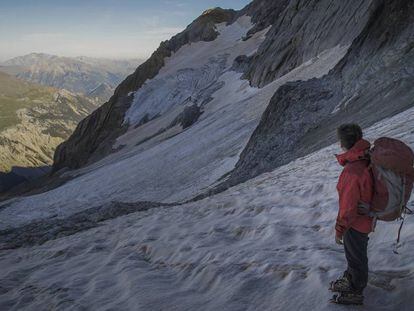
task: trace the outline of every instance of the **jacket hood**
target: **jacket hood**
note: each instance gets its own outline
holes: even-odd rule
[[[370,142],[364,139],[362,139],[357,142],[356,142],[354,146],[346,152],[338,155],[338,154],[335,155],[338,161],[341,166],[345,166],[347,163],[357,161],[366,158],[366,150],[370,149],[371,145]]]

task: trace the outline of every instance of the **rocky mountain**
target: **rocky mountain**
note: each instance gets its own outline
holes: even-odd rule
[[[414,148],[414,17],[414,2],[401,0],[308,0],[255,0],[239,11],[216,8],[206,11],[182,32],[162,43],[154,53],[118,86],[110,100],[81,121],[71,136],[56,149],[53,166],[54,187],[2,202],[0,206],[0,240],[1,262],[0,281],[13,279],[0,287],[0,305],[33,309],[47,302],[51,309],[78,309],[165,310],[172,308],[187,310],[331,310],[327,283],[342,274],[346,264],[342,248],[334,244],[334,223],[337,213],[336,182],[341,169],[333,155],[340,152],[335,136],[336,127],[345,122],[358,122],[363,126],[365,137],[371,141],[380,136],[399,138]],[[366,290],[366,308],[374,310],[412,310],[411,293],[414,283],[413,242],[409,237],[414,231],[414,217],[406,216],[398,261],[392,251],[400,223],[379,223],[369,242],[370,266],[368,286]],[[413,197],[408,206],[414,207]]]
[[[335,141],[335,128],[342,122],[357,122],[363,126],[367,127],[384,118],[402,112],[413,106],[414,86],[414,77],[411,71],[414,67],[414,42],[413,19],[414,4],[407,1],[376,2],[362,1],[347,1],[343,8],[339,5],[335,9],[336,15],[322,18],[321,23],[330,20],[337,26],[321,31],[306,33],[306,29],[295,29],[296,18],[301,18],[300,14],[294,15],[287,27],[292,30],[299,39],[299,46],[283,48],[289,50],[294,49],[295,53],[281,52],[274,42],[264,42],[257,55],[249,60],[249,69],[245,72],[253,84],[262,85],[270,82],[268,76],[281,75],[285,72],[286,60],[278,70],[272,71],[274,66],[260,68],[266,63],[266,59],[277,60],[274,55],[281,55],[287,53],[289,61],[293,59],[296,65],[298,53],[316,53],[334,39],[348,40],[348,36],[356,36],[346,54],[328,75],[313,80],[288,83],[280,88],[273,96],[256,129],[241,156],[226,186],[236,184],[317,150]],[[329,2],[315,1],[317,12],[322,12]],[[281,28],[276,31],[275,37],[286,35],[286,30]],[[314,24],[318,19],[317,14],[310,17]],[[303,11],[311,3],[307,3],[297,11]],[[323,44],[314,44],[318,39]]]
[[[201,107],[208,104],[212,94],[223,88],[217,78],[227,72],[227,64],[232,62],[232,69],[248,81],[250,86],[264,90],[280,84],[281,80],[299,68],[318,61],[324,57],[330,58],[329,53],[337,53],[337,59],[330,73],[321,77],[314,76],[317,80],[306,78],[304,82],[289,82],[279,88],[273,87],[274,92],[260,123],[242,154],[229,180],[219,186],[217,191],[262,173],[331,143],[334,139],[333,130],[340,120],[352,120],[368,126],[381,119],[402,111],[411,105],[411,76],[407,71],[413,64],[411,45],[412,39],[412,20],[408,14],[413,7],[409,2],[355,1],[265,1],[255,1],[239,12],[216,9],[206,12],[182,33],[162,44],[150,59],[142,65],[120,85],[110,102],[81,123],[71,138],[56,151],[54,170],[65,167],[76,168],[99,159],[123,146],[122,142],[114,147],[115,140],[130,129],[142,125],[143,121],[154,120],[154,124],[169,112],[195,103]],[[239,40],[246,43],[255,40],[255,36],[263,36],[254,50],[247,54],[240,50],[231,53],[240,53],[232,60],[225,53],[205,55],[205,65],[198,72],[193,68],[175,66],[176,76],[164,77],[168,71],[168,62],[179,56],[167,57],[187,42],[214,41],[218,37],[214,29],[205,37],[200,37],[200,28],[204,29],[202,34],[210,31],[212,22],[224,22],[235,27],[244,16],[248,16],[252,24]],[[261,116],[261,108],[254,112]],[[388,95],[393,99],[393,104],[389,102]],[[164,133],[165,127],[157,129]],[[143,85],[148,78],[152,80]]]
[[[15,180],[17,175],[24,178],[30,177],[27,171],[17,169],[17,167],[26,167],[31,168],[47,166],[51,166],[55,148],[63,141],[68,138],[75,128],[78,122],[98,107],[95,102],[83,96],[65,91],[26,82],[1,72],[0,74],[0,171],[4,173],[0,179],[0,191],[7,187],[1,187],[1,182],[6,183],[7,176]],[[13,169],[10,177],[7,173]],[[43,169],[38,173],[44,173]]]
[[[68,57],[63,57],[41,53],[33,53],[26,55],[17,57],[9,60],[1,64],[0,70],[16,76],[27,81],[36,83],[61,89],[65,89],[75,93],[80,93],[87,95],[103,85],[111,91],[107,90],[98,94],[93,94],[101,103],[109,99],[112,94],[115,87],[129,74],[134,71],[138,64],[142,62],[140,59],[122,60],[99,59],[81,56],[72,58]]]
[[[232,10],[214,9],[205,12],[181,33],[175,36],[169,41],[162,42],[159,48],[153,53],[149,59],[138,67],[135,72],[126,78],[116,89],[114,94],[109,101],[87,118],[77,127],[76,131],[71,140],[59,147],[59,151],[55,155],[55,161],[54,168],[55,170],[65,167],[76,168],[86,163],[90,157],[101,158],[103,155],[111,152],[113,141],[128,129],[123,122],[125,114],[132,102],[133,96],[133,92],[140,88],[147,80],[154,78],[165,64],[165,60],[180,49],[184,45],[201,41],[211,42],[217,38],[218,34],[216,27],[216,23],[227,23],[235,18],[236,12]]]

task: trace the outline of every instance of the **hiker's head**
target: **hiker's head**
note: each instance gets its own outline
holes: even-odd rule
[[[363,135],[361,127],[357,124],[349,123],[351,124],[343,124],[337,128],[337,136],[341,146],[342,147],[344,151],[346,151],[350,149],[354,146],[356,142],[362,139]]]

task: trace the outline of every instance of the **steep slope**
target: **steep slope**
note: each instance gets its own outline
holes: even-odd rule
[[[376,1],[364,1],[358,0],[344,1],[318,0],[302,1],[296,0],[294,1],[258,1],[251,3],[251,8],[247,7],[246,10],[252,10],[254,15],[260,7],[264,8],[264,12],[259,11],[261,19],[270,20],[272,27],[268,34],[266,39],[255,54],[248,59],[248,66],[244,76],[249,79],[254,86],[262,86],[287,73],[299,65],[329,48],[345,42],[351,42],[361,31],[375,9]],[[263,13],[273,12],[268,17]]]
[[[273,97],[262,118],[261,122],[253,134],[240,159],[227,182],[227,186],[241,182],[320,148],[335,141],[335,128],[342,122],[358,122],[364,126],[368,126],[387,116],[391,116],[414,106],[414,48],[414,3],[407,1],[377,1],[372,15],[362,32],[354,41],[347,54],[327,76],[310,81],[289,83],[279,89]]]
[[[32,82],[61,89],[65,89],[75,93],[81,93],[86,95],[104,83],[111,88],[111,94],[103,94],[98,99],[103,103],[112,95],[115,87],[142,62],[140,59],[125,60],[98,59],[86,57],[77,57],[73,58],[39,53],[34,53],[17,57],[7,61],[2,64],[1,70],[17,76],[21,79]]]
[[[335,306],[327,302],[331,295],[327,288],[330,281],[341,275],[346,264],[343,251],[334,241],[334,222],[337,211],[336,181],[341,169],[333,155],[341,150],[335,144],[230,189],[216,196],[193,203],[172,207],[158,207],[154,205],[133,204],[129,207],[139,212],[115,219],[96,223],[111,206],[80,215],[76,223],[62,222],[52,217],[47,220],[52,230],[39,236],[40,240],[31,243],[26,234],[31,231],[33,237],[41,229],[41,222],[19,230],[1,231],[0,308],[5,309],[34,309],[46,306],[58,310],[84,309],[157,310],[210,310],[336,310]],[[411,237],[414,230],[414,216],[408,216],[405,222],[399,256],[392,252],[399,223],[379,223],[376,232],[371,234],[369,244],[370,268],[364,310],[411,310],[414,279],[414,242]],[[402,139],[414,148],[414,108],[389,119],[381,121],[365,131],[369,140],[385,135]],[[85,230],[79,220],[89,219],[87,230],[78,234],[76,230]],[[15,250],[8,248],[23,240],[26,246]],[[0,220],[7,219],[7,207],[1,211]],[[113,203],[112,210],[122,210],[125,206]]]
[[[30,167],[51,166],[55,148],[72,133],[78,122],[97,108],[95,102],[80,95],[76,95],[68,92],[22,81],[6,74],[0,72],[0,171],[7,172],[11,170],[13,166]],[[1,184],[6,183],[4,175],[0,180],[0,190],[4,190]],[[15,179],[15,172],[10,178]]]
[[[216,8],[205,12],[181,33],[175,36],[168,41],[162,42],[160,46],[147,61],[138,67],[137,70],[119,85],[108,103],[105,104],[93,114],[80,123],[76,130],[69,140],[60,146],[55,154],[54,169],[58,170],[64,167],[77,168],[87,163],[89,159],[94,160],[101,158],[112,151],[112,145],[115,139],[125,132],[127,128],[123,125],[124,115],[131,104],[133,98],[130,94],[138,89],[149,79],[154,78],[165,64],[165,58],[169,57],[183,46],[187,44],[202,41],[213,41],[218,34],[214,26],[219,23],[232,21],[235,15],[235,11]]]

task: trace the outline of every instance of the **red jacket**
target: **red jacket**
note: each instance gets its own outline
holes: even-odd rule
[[[365,215],[359,215],[357,211],[358,201],[370,204],[372,200],[373,190],[373,179],[368,167],[369,162],[365,157],[365,151],[370,148],[370,143],[362,138],[349,150],[342,154],[336,156],[340,165],[344,166],[337,185],[337,189],[339,196],[339,210],[335,227],[337,236],[342,237],[345,231],[351,228],[363,233],[368,233],[372,231],[372,226],[373,218]]]

